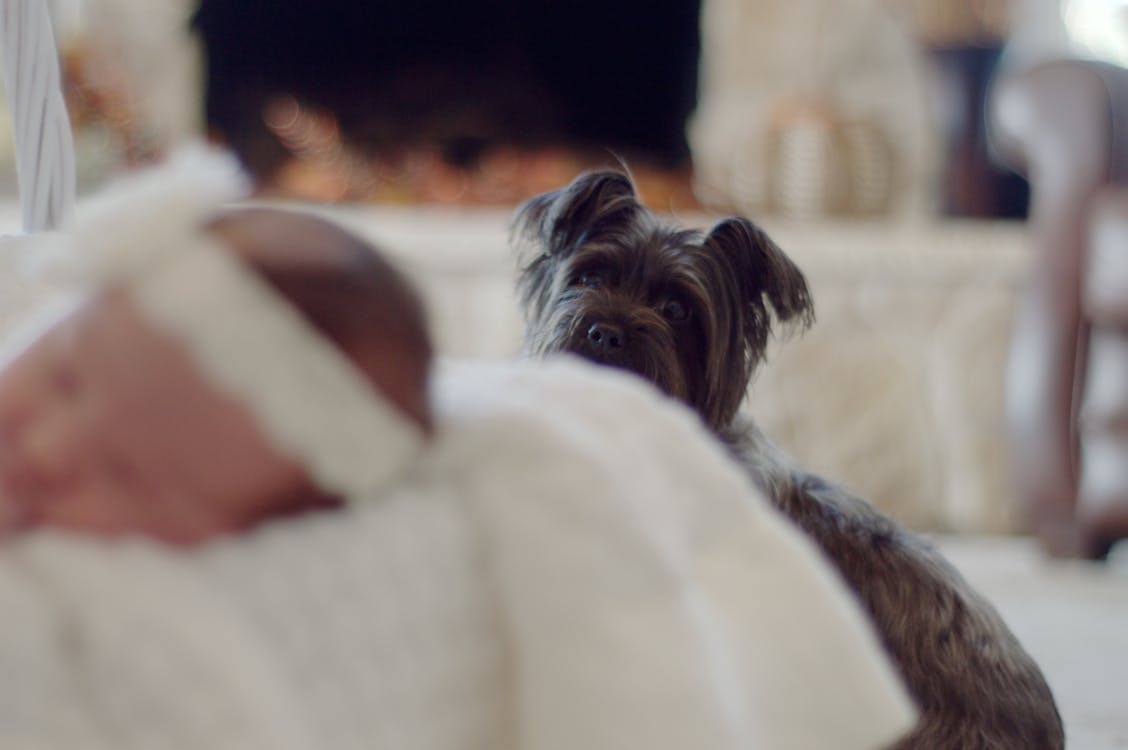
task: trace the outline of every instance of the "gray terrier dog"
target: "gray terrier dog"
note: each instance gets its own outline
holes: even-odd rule
[[[571,351],[592,361],[634,372],[694,409],[730,448],[775,505],[815,541],[859,597],[921,710],[920,723],[896,748],[920,750],[1052,750],[1064,747],[1063,727],[1052,695],[1040,670],[992,607],[928,542],[884,516],[865,501],[796,466],[738,411],[756,368],[762,362],[774,322],[806,328],[813,322],[813,306],[804,275],[758,226],[745,218],[725,218],[708,231],[679,228],[662,221],[640,203],[630,177],[616,170],[585,173],[564,188],[536,196],[519,207],[510,237],[520,264],[518,289],[526,320],[525,351],[532,356]]]

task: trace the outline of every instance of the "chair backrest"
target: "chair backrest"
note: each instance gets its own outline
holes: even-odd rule
[[[1074,517],[1079,471],[1077,419],[1085,370],[1090,325],[1082,313],[1082,288],[1089,244],[1089,225],[1095,195],[1109,184],[1128,182],[1128,70],[1102,62],[1058,59],[998,80],[992,95],[992,135],[998,152],[1029,179],[1031,190],[1029,223],[1035,260],[1016,316],[1005,389],[1012,476],[1020,515],[1053,551],[1075,555],[1079,543]]]

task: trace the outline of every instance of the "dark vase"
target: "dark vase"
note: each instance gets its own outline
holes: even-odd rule
[[[987,218],[1024,218],[1027,212],[1028,186],[1022,177],[992,161],[987,144],[986,107],[989,88],[1003,49],[1002,44],[982,44],[932,47],[929,51],[935,70],[938,87],[936,100],[939,132],[942,142],[939,194],[939,209],[945,216]]]

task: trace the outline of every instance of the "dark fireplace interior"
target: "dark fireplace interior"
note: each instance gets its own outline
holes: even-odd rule
[[[323,116],[352,150],[374,160],[420,151],[437,154],[443,169],[472,170],[498,148],[525,155],[558,148],[576,156],[577,162],[620,160],[660,171],[685,172],[691,162],[684,128],[696,102],[699,48],[699,0],[418,0],[409,3],[341,0],[201,0],[194,24],[204,46],[206,116],[210,131],[230,144],[255,174],[267,179],[293,156],[293,146],[270,125],[270,109],[282,100]]]

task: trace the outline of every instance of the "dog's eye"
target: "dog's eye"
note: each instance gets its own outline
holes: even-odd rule
[[[681,300],[674,298],[666,300],[661,307],[661,313],[666,320],[675,321],[685,321],[689,316],[689,309]]]
[[[578,273],[573,280],[573,285],[577,285],[592,288],[603,286],[606,282],[606,276],[604,272],[600,270],[588,270]]]

